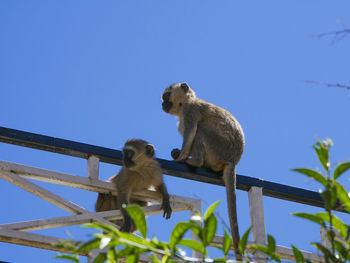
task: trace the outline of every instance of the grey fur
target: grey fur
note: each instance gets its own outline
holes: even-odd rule
[[[237,261],[242,259],[238,248],[239,240],[239,236],[236,209],[236,167],[243,153],[245,143],[244,134],[240,124],[234,116],[226,110],[213,104],[207,102],[196,97],[195,92],[185,83],[176,83],[166,88],[162,97],[163,101],[162,106],[164,111],[179,118],[178,129],[183,138],[183,142],[181,150],[177,149],[173,149],[171,153],[172,157],[177,161],[186,163],[193,166],[210,168],[215,171],[223,171],[223,178],[226,188],[231,230],[236,257]]]

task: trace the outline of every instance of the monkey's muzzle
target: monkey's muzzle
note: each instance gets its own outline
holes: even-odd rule
[[[130,159],[125,158],[123,159],[124,165],[125,167],[129,168],[134,166],[136,164]]]
[[[127,149],[123,149],[123,159],[124,165],[128,168],[134,166],[135,164],[133,160],[134,152],[131,150]]]
[[[169,112],[173,105],[173,103],[168,101],[163,101],[162,106],[163,109],[166,113],[170,113]]]

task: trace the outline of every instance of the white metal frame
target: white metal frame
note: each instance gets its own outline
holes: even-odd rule
[[[116,194],[116,189],[113,183],[98,180],[99,166],[99,161],[97,157],[91,156],[88,160],[88,178],[23,165],[4,161],[0,161],[0,178],[1,178],[59,207],[64,210],[73,214],[72,216],[66,216],[12,223],[0,224],[0,242],[3,242],[57,251],[65,252],[64,249],[53,246],[52,244],[56,244],[68,240],[49,236],[24,232],[29,231],[68,226],[81,224],[96,221],[114,225],[108,220],[118,219],[122,218],[120,210],[114,210],[102,212],[92,212],[43,188],[26,179],[30,179],[92,191],[104,193],[111,193]],[[173,212],[201,210],[200,201],[196,199],[188,198],[174,195],[170,195],[170,200]],[[133,196],[157,204],[142,208],[146,215],[153,215],[163,213],[159,204],[161,197],[159,194],[153,191],[138,192]]]
[[[82,224],[96,221],[114,225],[108,220],[119,219],[122,217],[120,210],[115,210],[103,212],[91,212],[86,209],[47,190],[33,183],[27,179],[51,183],[96,192],[117,194],[115,184],[99,180],[99,159],[95,156],[89,156],[87,163],[87,177],[76,176],[68,174],[4,161],[0,161],[0,178],[5,180],[73,214],[69,216],[58,217],[21,222],[2,224],[0,226],[0,242],[10,243],[56,251],[65,252],[64,249],[53,246],[52,244],[59,243],[66,240],[54,237],[25,232],[28,231],[37,230]],[[249,244],[266,244],[266,234],[264,216],[262,187],[251,187],[248,193],[251,223],[252,227],[252,242]],[[184,211],[191,211],[191,216],[195,215],[195,211],[202,213],[202,205],[200,200],[184,197],[174,195],[170,195],[170,201],[172,206],[173,212]],[[148,207],[143,208],[146,215],[162,214],[159,203],[161,199],[160,195],[153,191],[137,192],[134,196],[156,204]],[[294,260],[293,251],[289,248],[281,246],[276,246],[276,250],[280,255],[282,259]],[[324,262],[321,255],[303,251],[304,258],[316,263]],[[265,255],[251,250],[256,262],[261,263],[268,263],[267,259]],[[211,245],[216,246],[222,243],[224,237],[216,236]],[[198,258],[203,256],[199,253],[192,250],[192,256]],[[192,232],[192,239],[198,239],[198,237]],[[146,261],[147,257],[143,257],[141,260]]]

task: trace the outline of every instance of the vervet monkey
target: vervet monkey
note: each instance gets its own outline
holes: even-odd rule
[[[236,205],[236,167],[243,153],[245,143],[244,134],[240,124],[232,114],[226,110],[213,104],[207,102],[196,97],[195,92],[185,83],[176,83],[166,88],[162,96],[162,107],[165,112],[179,117],[178,130],[183,137],[182,149],[173,149],[171,154],[175,161],[183,162],[192,166],[209,168],[214,171],[223,171],[223,178],[226,188],[227,200],[231,231],[236,259],[241,261],[242,257],[238,247],[240,238],[238,228]]]
[[[131,203],[140,205],[141,206],[147,206],[148,203],[141,200],[131,198],[132,194],[138,191],[146,190],[153,186],[162,196],[162,202],[161,207],[164,211],[163,215],[166,219],[170,218],[172,211],[169,200],[169,195],[163,179],[161,167],[159,163],[154,157],[155,154],[154,147],[146,141],[138,139],[130,139],[125,144],[122,152],[124,165],[119,173],[108,179],[111,182],[115,183],[117,191],[117,197],[113,196],[110,194],[103,194],[99,193],[95,206],[97,212],[116,209],[121,209],[123,217],[123,220],[117,220],[113,222],[120,226],[123,223],[120,230],[126,232],[131,232],[135,230],[135,227],[130,217],[123,206]]]

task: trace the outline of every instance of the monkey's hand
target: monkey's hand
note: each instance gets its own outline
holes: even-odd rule
[[[163,214],[163,218],[169,219],[171,217],[172,209],[170,205],[169,201],[163,201],[161,206],[161,210],[162,209],[164,213]]]
[[[181,151],[182,150],[175,148],[177,149],[173,149],[171,152],[171,155],[174,160],[177,160],[180,155]]]

